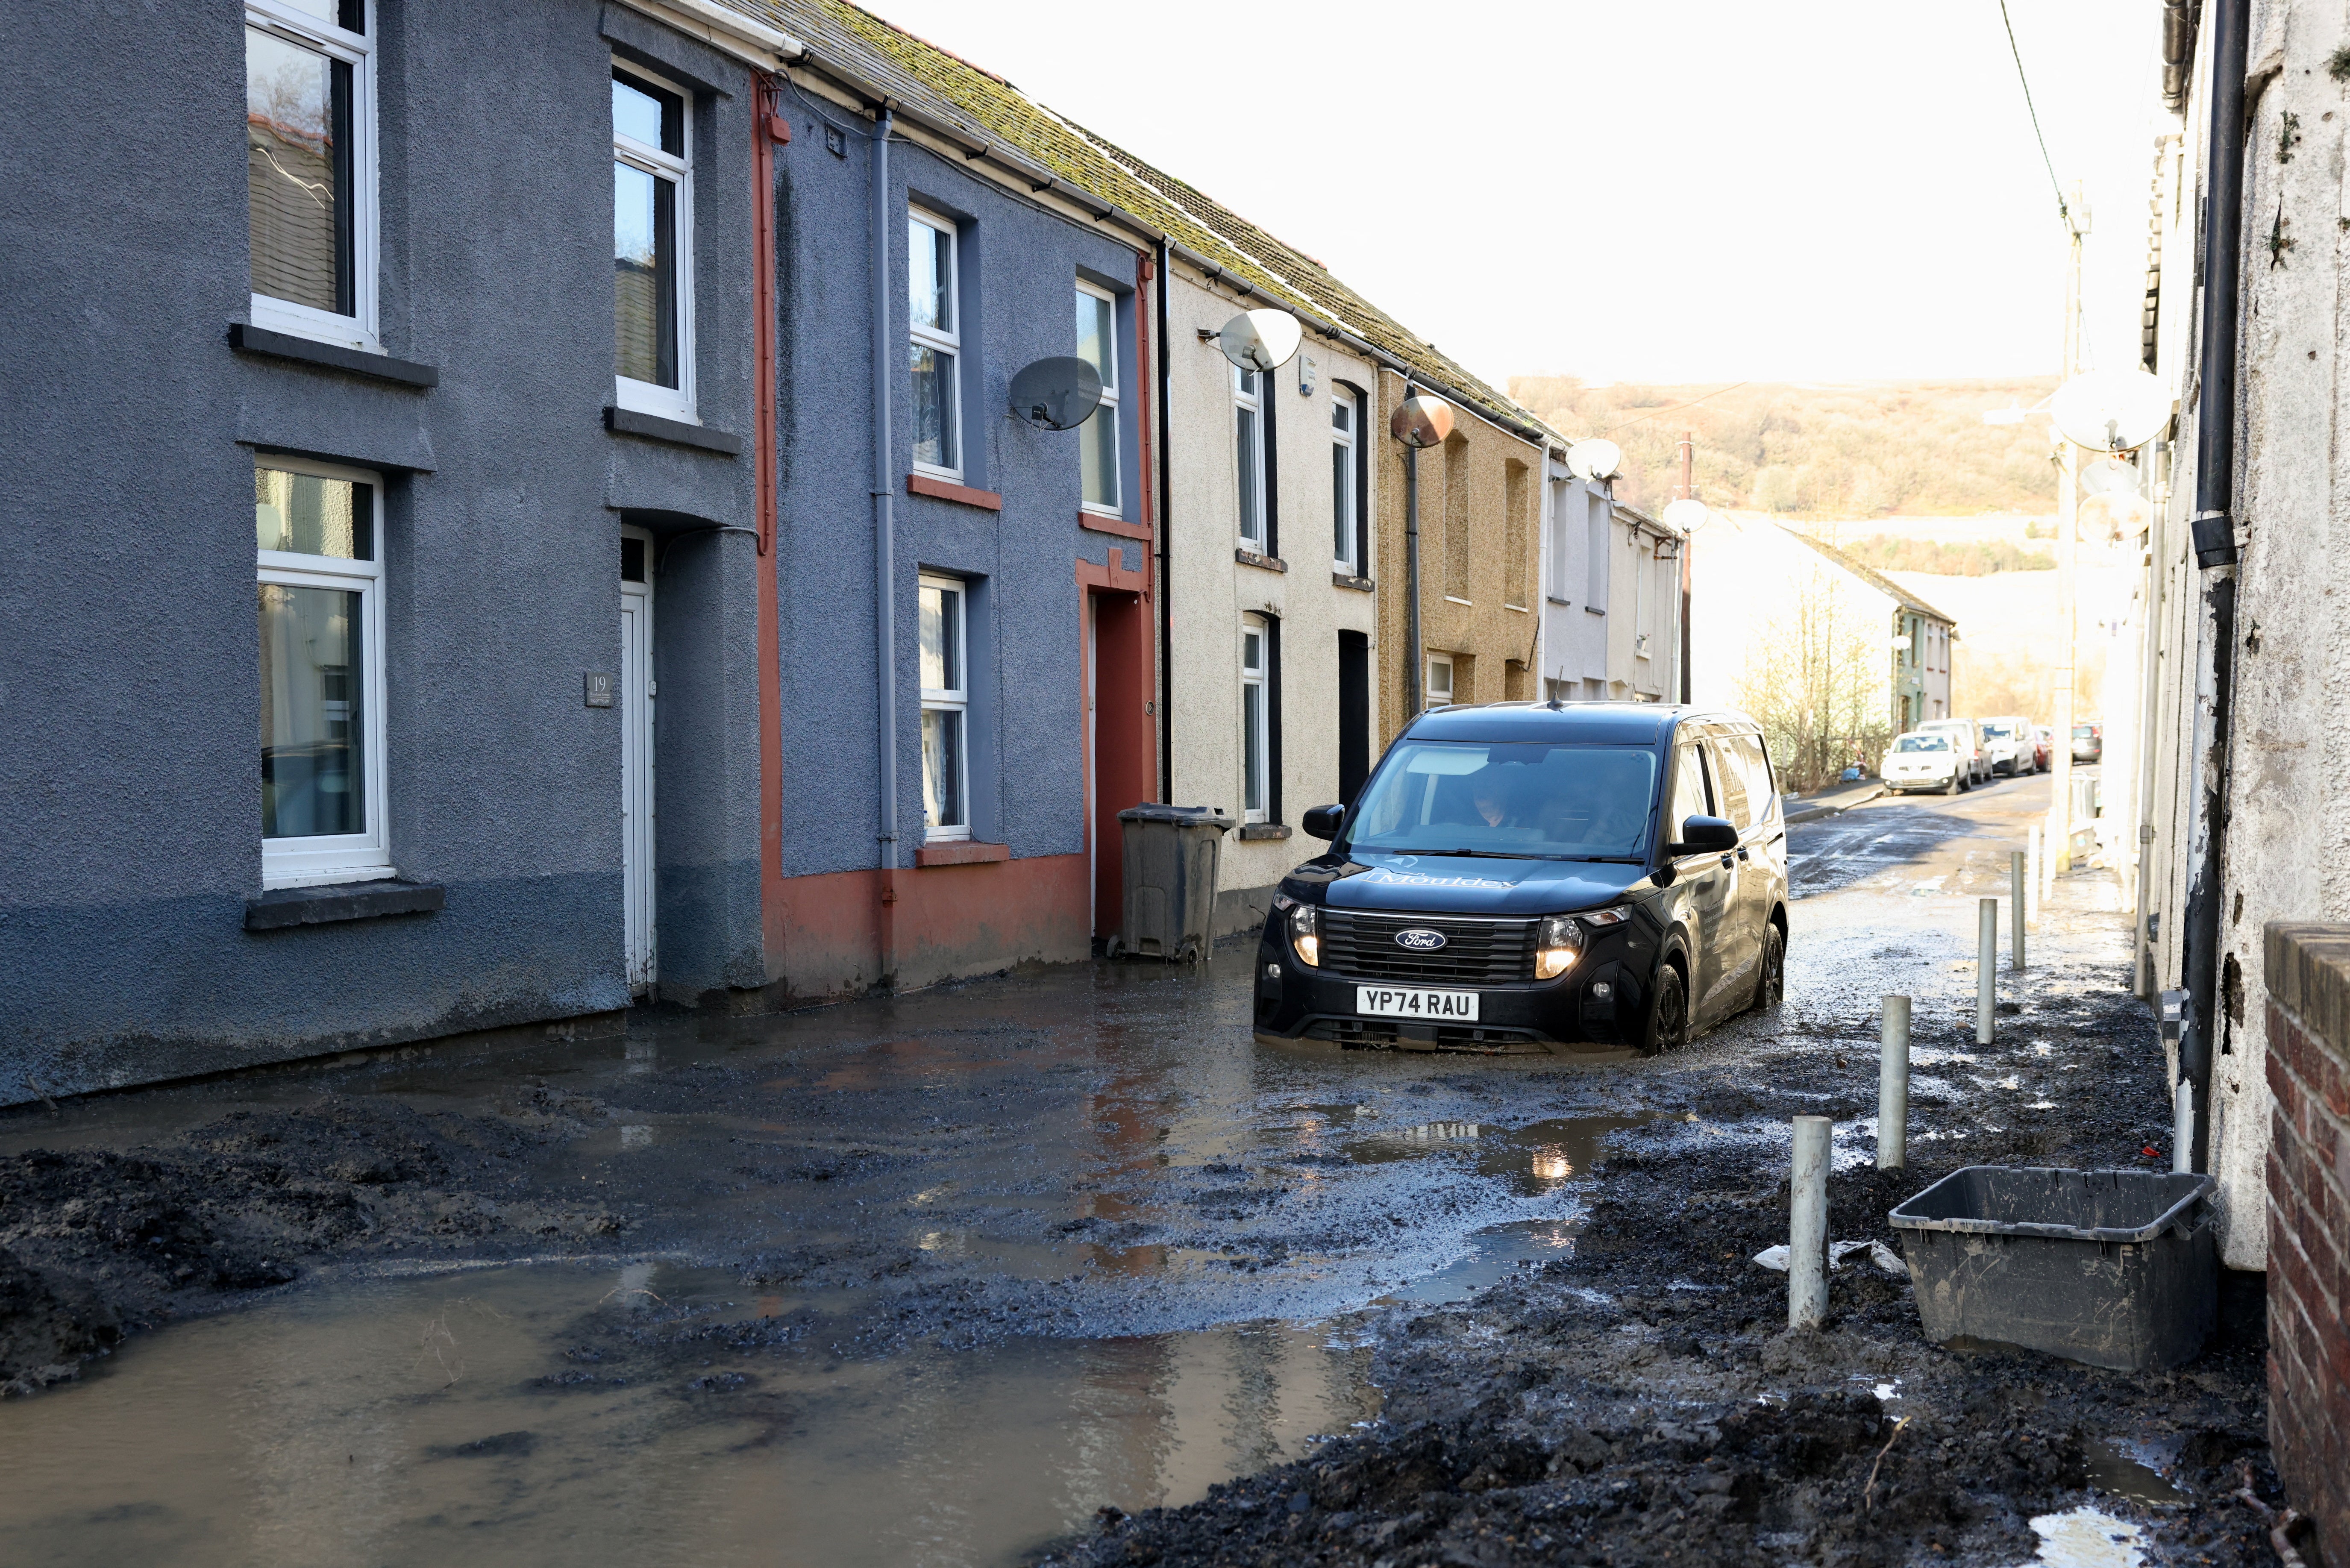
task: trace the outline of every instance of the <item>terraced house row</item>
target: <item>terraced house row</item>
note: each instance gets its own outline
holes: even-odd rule
[[[0,846],[0,1102],[487,1029],[595,1029],[642,999],[749,1008],[1085,956],[1118,927],[1118,810],[1150,799],[1222,807],[1235,818],[1221,925],[1244,925],[1304,848],[1290,833],[1305,808],[1350,794],[1413,701],[1663,692],[1659,680],[1607,681],[1604,654],[1545,664],[1544,616],[1607,613],[1606,561],[1622,547],[1664,560],[1665,535],[1564,467],[1564,441],[1287,244],[983,71],[847,5],[796,0],[546,0],[487,8],[383,0],[253,0],[179,18],[162,56],[136,10],[59,6],[22,20],[0,78],[65,121],[0,142],[13,188],[47,193],[0,214],[12,275],[0,318],[21,348],[0,431],[14,569],[0,576],[0,776],[10,808]],[[1404,454],[1388,421],[1414,391],[1451,406],[1453,433],[1419,456],[1421,658],[1409,658]],[[1076,358],[1099,378],[1099,408],[1074,430],[1021,416],[1009,389],[1025,368]],[[1294,314],[1305,342],[1278,370],[1236,370],[1216,334],[1251,308]],[[130,74],[75,68],[107,55],[151,62]],[[120,140],[172,103],[172,132]]]

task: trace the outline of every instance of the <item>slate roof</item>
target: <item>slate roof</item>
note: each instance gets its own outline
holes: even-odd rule
[[[1329,273],[1322,265],[1177,178],[1027,98],[1009,81],[843,0],[717,0],[728,8],[780,28],[806,44],[816,63],[829,64],[969,138],[974,149],[993,146],[1021,156],[1080,192],[1130,213],[1273,303],[1314,316],[1342,327],[1489,416],[1558,438],[1541,420],[1421,339]]]
[[[1955,618],[1939,610],[1884,574],[1863,565],[1835,547],[1814,537],[1782,524],[1775,524],[1792,536],[1807,545],[1839,566],[1912,611],[1956,628]]]

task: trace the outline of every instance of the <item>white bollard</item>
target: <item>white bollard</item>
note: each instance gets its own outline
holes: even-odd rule
[[[1979,901],[1979,949],[1976,1043],[1980,1045],[1992,1044],[1994,1039],[1995,973],[1998,923],[1998,899],[1983,898]]]
[[[1906,995],[1887,994],[1881,1001],[1880,1097],[1877,1140],[1877,1167],[1888,1171],[1906,1167],[1906,1128],[1909,1055],[1911,999]]]
[[[1832,1120],[1825,1116],[1804,1115],[1794,1117],[1791,1194],[1789,1281],[1789,1327],[1815,1330],[1824,1322],[1826,1307],[1826,1180],[1830,1158]]]
[[[2185,1173],[2193,1171],[2194,1104],[2194,1086],[2192,1081],[2182,1076],[2177,1085],[2174,1097],[2174,1144],[2171,1168],[2174,1172]]]
[[[2022,851],[2012,851],[2011,857],[2012,889],[2011,895],[2012,970],[2021,971],[2026,968],[2025,857]]]
[[[2026,888],[2028,899],[2027,919],[2036,925],[2040,911],[2040,888],[2043,864],[2041,829],[2036,824],[2028,828],[2027,867]]]

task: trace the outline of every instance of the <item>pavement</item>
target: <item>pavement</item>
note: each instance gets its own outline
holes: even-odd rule
[[[1794,794],[1783,797],[1783,809],[1786,821],[1791,825],[1813,821],[1835,815],[1884,795],[1887,788],[1880,780],[1865,780],[1803,794]]]
[[[2012,1563],[2031,1554],[2033,1511],[2074,1497],[2080,1411],[2103,1431],[2257,1429],[2258,1355],[2200,1391],[2037,1377],[1969,1385],[1918,1340],[1905,1283],[1846,1298],[1871,1342],[1773,1351],[1774,1289],[1745,1258],[1783,1224],[1787,1116],[1831,1110],[1842,1171],[1866,1164],[1878,995],[1917,998],[1916,1180],[1972,1158],[2126,1164],[2168,1136],[2153,1030],[2115,986],[2126,942],[2108,877],[2062,879],[1998,1053],[1968,1044],[1975,898],[2005,890],[2006,852],[2045,807],[2045,781],[2006,779],[1959,800],[1869,801],[1849,787],[1795,826],[1787,999],[1655,1060],[1487,1059],[1255,1045],[1243,947],[1201,971],[1105,961],[766,1018],[646,1012],[615,1042],[452,1047],[0,1112],[0,1379],[39,1393],[0,1402],[0,1531],[32,1562],[513,1562],[1012,1564],[1041,1552],[1087,1562],[1552,1562],[1573,1521],[1529,1529],[1524,1511],[1554,1482],[1612,1499],[1592,1561],[1780,1561],[1841,1552],[1886,1417],[1851,1378],[1905,1379],[1958,1455],[1972,1503],[1935,1502],[1900,1526],[1899,1551],[1939,1562]],[[1752,1464],[1711,1492],[1722,1456],[1637,1412],[1681,1401],[1680,1433],[1725,1430],[1710,1412],[1806,1390],[1835,1430],[1786,1438],[1812,1468],[1783,1480]],[[1409,1444],[1459,1419],[1520,1435],[1465,1468],[1410,1469]],[[1494,1383],[1521,1366],[1585,1412],[1570,1423]],[[1887,1193],[1850,1188],[1837,1200],[1846,1228],[1879,1223]],[[2047,1444],[2015,1464],[2004,1412],[2028,1405]],[[1301,1484],[1341,1433],[1359,1483]],[[1508,1404],[1508,1420],[1460,1414],[1454,1397]],[[1282,1532],[1238,1554],[1219,1544],[1277,1522]],[[1741,1196],[1727,1221],[1702,1210],[1706,1192]],[[1546,1457],[1572,1437],[1587,1474]],[[2194,1453],[2260,1453],[2217,1438]]]

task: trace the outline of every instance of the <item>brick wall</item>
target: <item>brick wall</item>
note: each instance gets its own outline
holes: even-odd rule
[[[2267,1076],[2272,1103],[2267,1182],[2270,1431],[2276,1464],[2292,1504],[2316,1521],[2320,1549],[2328,1563],[2350,1563],[2350,926],[2273,922],[2264,931],[2268,1016]]]

